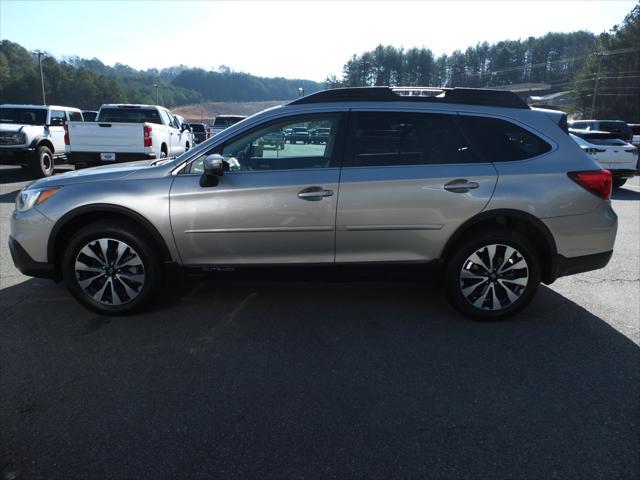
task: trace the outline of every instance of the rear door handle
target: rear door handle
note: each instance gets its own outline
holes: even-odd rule
[[[333,190],[324,189],[321,187],[311,187],[304,189],[297,194],[299,198],[310,201],[318,201],[325,197],[333,196],[334,193]]]
[[[465,179],[458,179],[450,182],[444,185],[444,189],[456,193],[464,193],[472,189],[477,189],[480,185],[476,182],[471,182]]]

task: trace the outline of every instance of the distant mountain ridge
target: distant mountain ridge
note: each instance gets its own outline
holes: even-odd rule
[[[303,88],[306,94],[322,89],[322,84],[310,80],[260,77],[222,67],[215,71],[187,67],[183,65],[162,69],[138,70],[124,64],[106,65],[97,59],[85,59],[77,57],[64,57],[59,60],[49,55],[42,61],[45,83],[46,103],[67,105],[94,110],[104,103],[156,103],[156,93],[160,104],[168,107],[205,102],[226,101],[246,102],[297,98],[299,88]],[[27,103],[42,103],[42,97],[38,65],[36,57],[19,44],[3,39],[0,45],[0,102]]]

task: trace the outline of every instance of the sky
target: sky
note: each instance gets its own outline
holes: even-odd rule
[[[0,0],[0,38],[17,42],[29,50],[41,49],[57,57],[76,55],[85,58],[97,58],[106,64],[123,63],[139,69],[162,68],[177,65],[214,69],[221,65],[260,76],[278,76],[322,81],[330,74],[341,76],[342,68],[351,55],[374,49],[379,44],[388,44],[403,48],[428,47],[437,55],[468,47],[482,41],[495,42],[543,35],[548,32],[565,32],[584,30],[600,33],[621,22],[636,4],[636,0],[574,1],[367,1],[195,1],[162,0],[130,1],[52,1]]]

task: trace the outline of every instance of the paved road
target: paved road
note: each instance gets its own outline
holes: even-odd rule
[[[620,230],[613,259],[607,269],[564,279],[541,289],[531,307],[511,322],[480,324],[462,318],[447,306],[436,278],[406,277],[395,272],[373,277],[367,272],[347,272],[312,283],[301,273],[293,283],[261,277],[252,281],[201,279],[187,284],[181,297],[148,314],[131,318],[100,318],[78,306],[59,284],[24,277],[12,267],[4,240],[0,246],[1,263],[0,364],[0,479],[183,478],[585,478],[628,479],[640,477],[639,440],[640,399],[639,262],[638,246],[640,195],[637,179],[615,195],[614,206],[620,217]],[[15,193],[24,183],[21,171],[0,168],[0,223],[4,239]]]

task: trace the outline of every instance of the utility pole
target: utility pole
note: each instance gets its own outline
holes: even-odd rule
[[[44,84],[44,80],[42,66],[41,57],[46,55],[43,52],[39,51],[35,51],[34,54],[38,56],[39,67],[40,71],[41,81],[42,93],[42,97],[43,105],[46,105],[46,100]]]
[[[597,71],[594,86],[593,94],[592,98],[591,113],[592,118],[596,119],[596,110],[598,90],[599,86],[600,76],[601,63],[603,54],[597,54],[598,59],[597,66]]]

